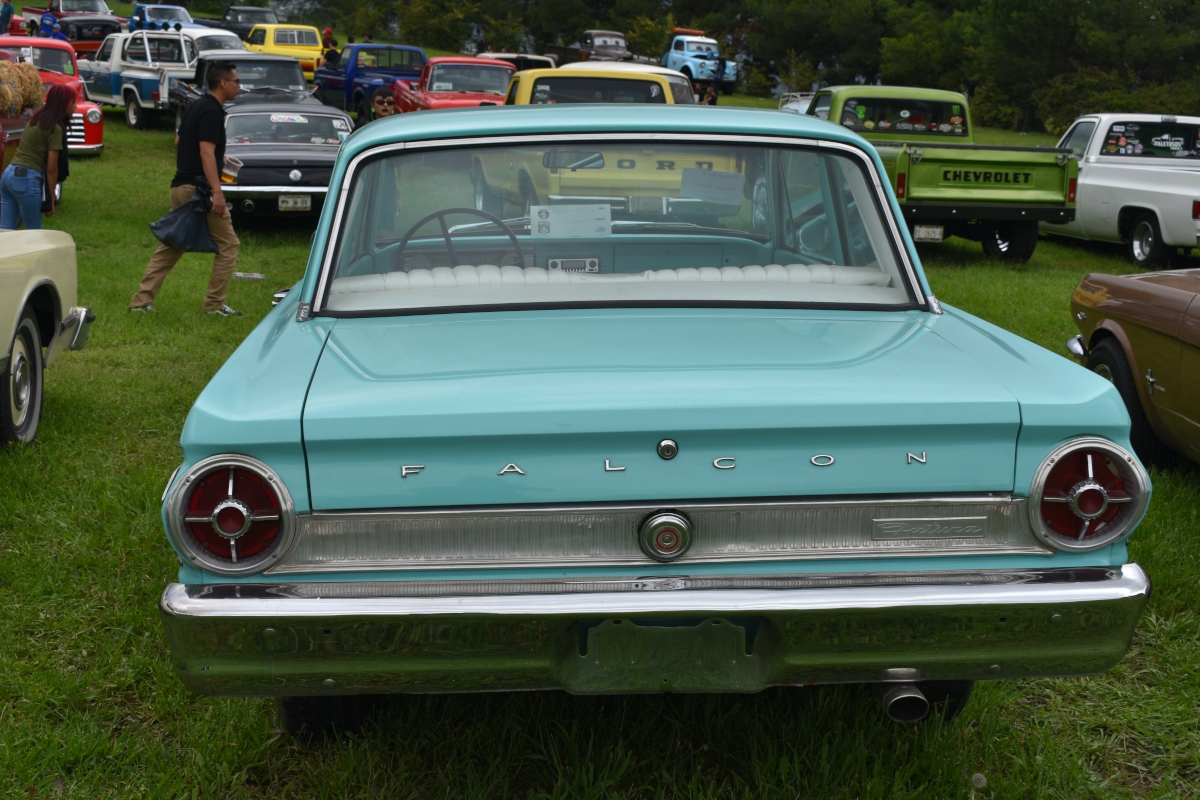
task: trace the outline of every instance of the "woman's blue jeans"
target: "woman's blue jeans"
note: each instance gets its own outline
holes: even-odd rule
[[[43,176],[42,172],[26,167],[20,167],[10,164],[0,178],[0,229],[16,230],[19,220],[24,222],[26,230],[40,229],[43,227],[41,209]]]

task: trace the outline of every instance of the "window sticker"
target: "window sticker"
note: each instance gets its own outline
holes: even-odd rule
[[[349,130],[349,126],[345,120],[338,118],[334,118],[332,121],[333,127],[338,130]]]
[[[552,238],[556,239],[606,237],[611,235],[611,208],[610,204],[586,205],[573,205],[535,206],[530,207],[531,233],[532,238]]]
[[[273,123],[307,123],[308,119],[302,115],[296,114],[280,114],[272,114],[269,120]]]
[[[699,168],[683,168],[681,177],[680,192],[681,197],[698,200],[719,205],[740,206],[742,202],[746,176],[735,172],[725,172]]]
[[[1152,139],[1152,145],[1156,147],[1169,149],[1173,151],[1181,151],[1183,144],[1183,137],[1173,137],[1168,134]]]
[[[856,114],[859,120],[865,119],[867,110],[865,106],[858,106],[856,110]]]
[[[888,120],[884,119],[886,120],[881,120],[878,124],[879,130],[888,130],[892,127],[892,123]]]
[[[868,130],[872,130],[876,127],[876,123],[871,120],[867,120],[863,123],[863,127]]]
[[[1113,125],[1111,129],[1113,133],[1123,133],[1126,131],[1126,127],[1123,125]]]
[[[440,81],[438,82],[434,82],[431,89],[433,91],[453,91],[453,82],[448,82]]]
[[[898,115],[903,119],[907,120],[911,115],[908,110],[901,110]]]

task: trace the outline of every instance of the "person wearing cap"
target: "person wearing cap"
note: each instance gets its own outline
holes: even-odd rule
[[[331,49],[338,49],[339,43],[333,34],[333,30],[330,26],[323,30],[322,48],[327,51]]]
[[[61,31],[61,26],[59,23],[55,23],[52,27],[52,36],[49,38],[65,41],[69,41],[69,37]]]
[[[48,4],[46,11],[41,16],[39,21],[40,25],[38,29],[37,35],[42,38],[51,38],[53,34],[53,29],[58,21],[57,17],[54,13],[54,4],[52,0]]]

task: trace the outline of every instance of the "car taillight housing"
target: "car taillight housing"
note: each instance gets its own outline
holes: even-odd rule
[[[261,571],[276,562],[286,551],[293,527],[294,508],[282,481],[276,473],[257,460],[236,454],[207,458],[188,470],[168,493],[166,504],[168,530],[177,549],[196,567],[223,574],[247,574]]]
[[[1030,521],[1035,534],[1044,542],[1057,550],[1078,552],[1093,550],[1110,544],[1131,530],[1142,517],[1150,497],[1150,483],[1145,470],[1132,454],[1108,440],[1089,437],[1074,440],[1058,448],[1048,455],[1036,472],[1030,494]]]

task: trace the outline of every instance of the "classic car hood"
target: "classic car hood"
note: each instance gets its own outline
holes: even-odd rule
[[[917,315],[822,311],[599,310],[337,320],[315,371],[303,412],[303,431],[314,510],[773,496],[1012,491],[1020,409],[1012,393],[976,361],[922,324]],[[668,462],[655,454],[658,441],[676,439],[680,454]]]

